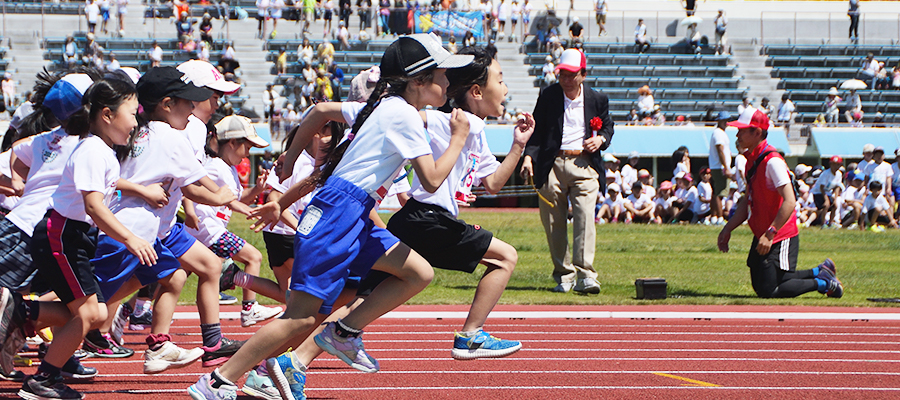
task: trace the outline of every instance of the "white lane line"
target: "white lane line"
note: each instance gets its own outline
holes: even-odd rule
[[[504,362],[527,361],[712,361],[716,362],[721,361],[781,362],[826,362],[849,363],[857,362],[866,363],[900,363],[900,359],[859,359],[837,358],[833,359],[811,358],[760,358],[738,357],[618,357],[507,357],[505,358],[489,358],[481,359],[481,362]],[[453,361],[453,358],[449,357],[390,357],[378,358],[379,361],[423,361],[436,362]],[[132,364],[143,363],[143,360],[115,360],[83,359],[84,363],[95,364],[99,363],[106,364]],[[319,362],[343,362],[335,358],[320,359]]]
[[[316,391],[360,391],[383,390],[398,391],[415,390],[614,390],[649,390],[693,389],[716,390],[797,390],[834,391],[886,391],[899,392],[900,388],[892,387],[785,387],[781,386],[775,387],[751,387],[703,386],[475,386],[473,387],[358,387],[336,388],[310,388],[305,390]]]
[[[743,320],[854,320],[887,321],[900,321],[900,313],[852,312],[685,312],[660,311],[561,311],[494,311],[489,315],[489,319],[692,319]],[[381,317],[381,319],[466,319],[468,314],[464,311],[392,311]],[[195,312],[176,312],[173,318],[177,320],[199,320],[199,314]],[[240,312],[220,312],[220,319],[228,319],[235,320],[240,318]]]
[[[682,374],[694,374],[707,375],[711,374],[732,375],[778,375],[845,376],[900,376],[900,372],[877,372],[823,371],[722,371],[714,370],[692,371],[673,370],[643,371],[635,370],[627,371],[613,370],[609,371],[557,370],[544,371],[536,370],[521,371],[517,370],[472,370],[450,371],[435,370],[423,371],[406,371],[380,370],[378,375],[430,375],[434,374],[455,375],[512,374],[530,374],[539,375],[543,374],[612,375],[634,375],[659,373]],[[99,378],[166,377],[199,377],[205,373],[151,374],[130,374],[100,373]],[[307,374],[312,375],[359,375],[358,370],[348,369],[343,371],[319,370],[313,368]]]

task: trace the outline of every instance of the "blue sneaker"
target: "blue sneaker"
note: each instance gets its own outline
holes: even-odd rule
[[[282,398],[280,393],[269,376],[253,368],[249,373],[245,383],[241,389],[242,392],[253,397],[266,400],[281,400]]]
[[[283,399],[305,400],[306,398],[304,391],[306,379],[306,370],[299,361],[291,350],[288,351],[274,358],[270,358],[266,360],[266,365],[271,379]]]
[[[224,384],[217,389],[212,387],[211,382],[211,374],[208,373],[201,376],[198,382],[188,388],[187,391],[193,400],[236,400],[237,394],[236,396],[237,386]]]
[[[219,304],[222,305],[229,305],[234,304],[238,302],[238,299],[234,296],[232,296],[228,294],[220,292],[219,295]]]
[[[454,345],[452,351],[452,357],[461,360],[467,360],[479,358],[494,358],[507,356],[521,349],[521,343],[516,341],[503,340],[490,335],[482,330],[480,330],[473,337],[465,337],[459,333],[455,333]]]
[[[828,257],[823,263],[819,265],[819,271],[816,277],[823,280],[828,281],[836,278],[836,267],[833,261]]]

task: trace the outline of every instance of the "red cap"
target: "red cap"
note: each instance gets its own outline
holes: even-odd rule
[[[560,61],[556,69],[557,70],[563,69],[572,72],[579,72],[586,68],[586,57],[583,52],[577,49],[566,49],[560,57]]]
[[[751,127],[759,128],[763,130],[768,130],[770,124],[769,119],[766,114],[761,111],[751,107],[747,107],[737,120],[728,123],[728,126],[736,127],[739,129]]]
[[[831,157],[830,160],[832,163],[843,163],[843,161],[842,157],[838,155],[835,155]]]

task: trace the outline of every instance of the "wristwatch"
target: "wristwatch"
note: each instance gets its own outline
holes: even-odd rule
[[[773,236],[777,235],[777,229],[773,226],[771,226],[767,229],[766,234],[771,233]]]

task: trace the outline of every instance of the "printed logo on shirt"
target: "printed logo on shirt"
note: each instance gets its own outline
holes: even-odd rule
[[[474,184],[474,174],[480,161],[480,156],[474,153],[470,153],[467,158],[464,166],[465,170],[461,178],[459,191],[466,194],[471,193],[471,189]]]
[[[130,155],[132,158],[136,158],[141,155],[149,141],[149,130],[145,127],[140,130],[140,131],[137,137],[135,138],[132,150]]]
[[[45,163],[49,163],[56,159],[58,155],[58,153],[54,151],[48,150],[43,150],[41,156],[43,162]]]
[[[308,235],[316,225],[321,218],[323,214],[322,210],[314,205],[311,205],[306,208],[299,226],[297,232],[303,235]]]

